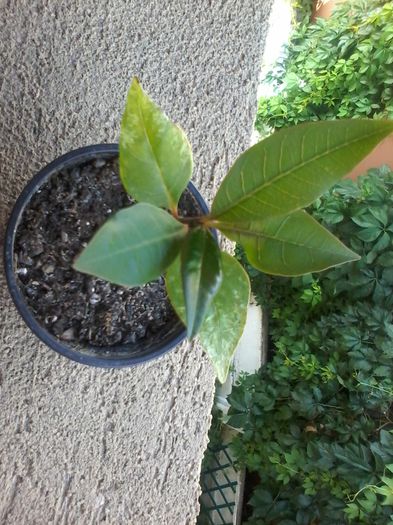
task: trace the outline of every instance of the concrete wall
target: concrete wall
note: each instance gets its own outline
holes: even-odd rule
[[[194,149],[196,167],[193,178],[209,202],[218,183],[232,161],[248,145],[256,103],[257,80],[271,0],[147,0],[143,2],[135,0],[0,0],[0,239],[4,236],[5,221],[19,192],[37,169],[65,151],[87,144],[116,141],[122,107],[131,76],[138,75],[146,89],[170,115],[186,129]],[[99,370],[75,364],[47,349],[25,328],[10,300],[1,268],[0,272],[0,523],[16,525],[79,524],[177,525],[194,523],[198,511],[199,467],[206,441],[215,375],[200,349],[186,344],[157,362],[129,370]]]

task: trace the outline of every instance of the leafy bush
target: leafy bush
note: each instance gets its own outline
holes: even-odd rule
[[[312,25],[302,24],[294,29],[290,42],[274,70],[267,75],[266,82],[274,87],[278,92],[276,96],[260,99],[256,123],[257,129],[262,133],[266,132],[266,127],[276,129],[306,121],[361,117],[390,118],[393,114],[393,3],[379,0],[347,2],[338,6],[329,20],[319,19]]]
[[[243,376],[230,397],[230,424],[245,430],[233,441],[233,448],[239,462],[259,474],[260,482],[251,499],[253,514],[249,524],[256,525],[366,524],[380,525],[393,524],[393,312],[393,172],[385,168],[371,171],[357,183],[349,180],[343,182],[314,204],[310,212],[362,256],[361,260],[325,272],[292,279],[266,276],[253,269],[249,272],[254,293],[261,304],[268,307],[270,312],[269,330],[274,352],[271,361],[257,374]]]
[[[296,24],[303,23],[308,23],[311,17],[313,8],[313,0],[292,0],[291,5],[294,20],[292,21]]]

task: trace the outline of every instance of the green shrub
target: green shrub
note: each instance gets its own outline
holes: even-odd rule
[[[291,0],[291,6],[293,14],[293,23],[297,24],[304,23],[309,23],[312,14],[313,6],[313,0]]]
[[[269,127],[275,129],[307,121],[341,118],[357,118],[361,117],[388,118],[393,116],[393,3],[379,0],[372,0],[367,2],[348,2],[337,7],[329,20],[319,19],[312,25],[302,24],[294,29],[290,42],[274,70],[267,75],[266,82],[274,87],[278,94],[272,97],[260,99],[256,123],[257,129],[264,134]]]
[[[274,353],[270,362],[257,374],[243,376],[230,397],[230,424],[245,430],[233,441],[233,449],[239,462],[259,474],[260,482],[251,499],[253,514],[249,523],[253,525],[284,525],[347,524],[382,525],[393,524],[393,312],[393,172],[384,168],[371,171],[357,183],[348,180],[339,184],[312,207],[311,213],[362,256],[361,260],[325,272],[292,279],[266,276],[254,270],[249,272],[254,293],[261,304],[268,307],[270,312],[269,334],[274,345]]]

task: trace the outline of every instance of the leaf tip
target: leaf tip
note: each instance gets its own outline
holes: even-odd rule
[[[74,260],[71,266],[73,270],[84,273],[86,273],[83,262],[83,250]]]
[[[229,368],[225,372],[217,371],[216,370],[217,375],[217,378],[222,385],[226,382],[228,376]]]

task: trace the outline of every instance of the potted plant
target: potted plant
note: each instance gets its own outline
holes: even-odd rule
[[[62,342],[46,329],[42,338],[56,350],[79,361],[106,366],[120,366],[156,355],[159,349],[149,354],[149,343],[130,341],[107,346],[96,361],[97,348],[74,340],[74,326],[88,319],[90,307],[76,309],[52,295],[53,289],[63,277],[83,302],[86,287],[90,287],[89,304],[108,294],[128,298],[116,301],[118,307],[108,321],[103,314],[102,323],[111,324],[119,311],[126,312],[130,294],[142,293],[138,287],[157,279],[162,286],[164,273],[169,298],[177,313],[186,326],[188,338],[193,338],[197,333],[214,365],[219,379],[225,380],[233,352],[243,330],[249,296],[249,280],[242,267],[232,256],[221,252],[211,230],[215,228],[243,246],[251,264],[265,272],[283,275],[298,275],[354,260],[359,257],[302,210],[343,176],[384,138],[393,131],[393,121],[360,120],[312,123],[281,131],[250,148],[237,159],[221,185],[209,213],[204,206],[196,206],[194,198],[182,208],[179,203],[191,177],[192,155],[190,146],[182,130],[171,122],[143,91],[138,81],[134,79],[128,94],[120,132],[119,157],[120,178],[126,194],[116,179],[113,150],[98,154],[94,161],[86,164],[82,154],[67,178],[64,169],[70,166],[67,156],[51,168],[49,186],[42,186],[43,177],[26,190],[13,213],[7,233],[6,250],[6,270],[11,292],[23,316],[37,333],[38,322],[32,325],[28,296],[35,302],[37,294],[73,312],[70,326],[60,326]],[[79,255],[60,245],[63,266],[56,268],[57,253],[47,246],[45,238],[31,247],[30,234],[21,232],[21,224],[35,224],[39,232],[47,222],[52,226],[45,231],[63,239],[74,233],[69,225],[67,232],[59,229],[59,219],[51,212],[36,220],[30,206],[32,189],[35,201],[57,199],[65,217],[77,214],[74,224],[79,238]],[[89,216],[78,215],[73,180],[87,180],[87,190],[81,189],[80,199],[88,204],[87,211],[99,209],[110,217],[99,227],[97,220],[93,237],[83,246],[91,232]],[[93,171],[102,169],[103,192],[116,199],[116,212],[100,197],[89,191]],[[33,265],[33,281],[29,276],[28,264],[34,255],[20,250],[25,246],[45,254],[50,251],[53,261]],[[157,344],[168,345],[168,331],[179,342],[181,333],[170,324],[169,329],[159,333]],[[150,295],[164,300],[162,289],[152,287]],[[132,302],[135,315],[144,316]],[[55,326],[58,320],[48,319],[48,325]],[[83,332],[89,335],[90,327],[85,327]],[[48,280],[43,279],[44,275],[54,276]]]
[[[151,283],[147,286],[127,290],[72,270],[72,261],[97,229],[111,213],[133,202],[122,188],[118,174],[119,144],[102,144],[82,148],[63,155],[37,173],[22,192],[13,210],[7,229],[5,247],[5,263],[8,285],[14,301],[23,318],[36,335],[49,346],[67,357],[85,364],[110,367],[127,366],[160,356],[186,337],[184,328],[167,301],[163,279]],[[184,213],[208,212],[207,206],[194,186],[189,183],[188,190],[182,200]]]

